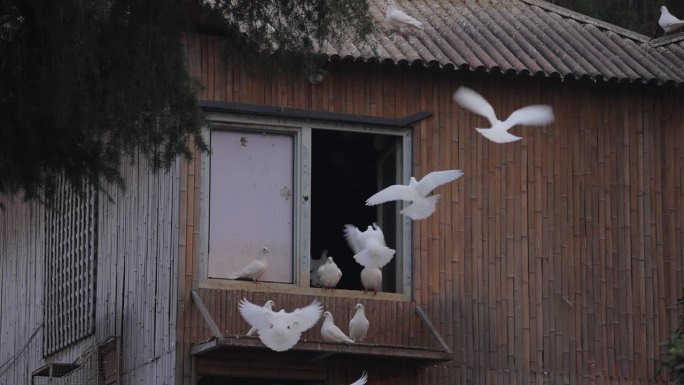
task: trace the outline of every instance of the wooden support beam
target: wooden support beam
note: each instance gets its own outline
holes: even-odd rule
[[[426,324],[433,335],[444,349],[445,349],[448,354],[453,354],[450,348],[429,319],[424,311],[420,305],[416,305],[415,309],[417,313],[420,317]]]
[[[222,333],[216,324],[202,300],[196,291],[192,289],[191,293],[193,300],[198,308],[203,318],[212,332],[213,335],[217,338],[222,338],[223,334]]]

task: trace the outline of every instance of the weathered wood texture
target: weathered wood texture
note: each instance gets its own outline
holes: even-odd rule
[[[95,334],[50,356],[50,362],[72,362],[95,345],[104,342],[109,336],[121,336],[122,367],[119,373],[123,384],[170,384],[174,378],[176,330],[175,319],[178,242],[179,164],[166,173],[154,174],[149,171],[144,162],[132,163],[125,161],[122,170],[127,186],[126,192],[111,189],[112,201],[103,196],[99,199],[95,315]],[[0,301],[2,317],[0,321],[0,384],[29,384],[31,373],[46,363],[42,356],[44,283],[44,209],[36,205],[25,204],[20,199],[5,203],[8,209],[0,212]],[[23,349],[34,330],[38,330],[36,337]]]
[[[683,91],[666,87],[634,86],[436,70],[417,67],[344,63],[331,64],[327,77],[317,85],[309,85],[301,74],[284,74],[268,79],[234,61],[222,62],[218,38],[196,35],[186,38],[189,70],[203,82],[200,98],[397,118],[420,111],[432,111],[435,116],[416,125],[414,133],[413,174],[419,176],[436,169],[461,168],[466,176],[438,189],[443,196],[434,216],[414,224],[413,256],[413,298],[427,313],[453,350],[453,361],[414,375],[396,376],[378,366],[369,368],[373,384],[545,384],[642,384],[665,383],[657,373],[660,343],[674,330],[680,310],[674,305],[684,284],[683,225],[684,134]],[[197,160],[182,163],[180,191],[179,343],[177,372],[179,384],[189,384],[192,373],[189,345],[211,335],[190,300],[190,289],[198,289],[199,217],[200,172]],[[502,116],[526,104],[547,103],[554,107],[557,122],[547,127],[520,127],[513,129],[525,139],[501,146],[487,141],[472,128],[485,126],[485,120],[459,108],[451,100],[452,93],[464,83],[484,94]],[[274,299],[279,306],[306,303],[311,299],[277,294],[198,290],[223,331],[248,328],[236,313],[237,299],[244,294],[256,300]],[[409,304],[376,304],[382,315],[372,315],[376,338],[389,341],[410,340],[409,325],[391,309]],[[348,383],[356,373],[346,374],[340,361],[330,369],[332,383]],[[346,311],[355,300],[330,299],[325,302],[347,317]]]

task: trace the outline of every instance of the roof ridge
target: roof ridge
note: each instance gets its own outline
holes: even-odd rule
[[[684,42],[684,31],[671,35],[666,35],[652,39],[647,43],[653,47],[657,47],[668,44],[680,42]]]
[[[585,24],[590,24],[595,26],[615,33],[642,43],[648,43],[652,39],[647,36],[618,26],[568,9],[542,0],[519,0],[525,3],[539,7]]]

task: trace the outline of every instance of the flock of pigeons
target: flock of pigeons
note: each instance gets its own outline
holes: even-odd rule
[[[324,320],[319,334],[324,341],[352,344],[363,341],[370,329],[363,304],[356,304],[355,313],[349,322],[348,336],[335,324],[331,311],[324,311],[318,299],[304,307],[287,312],[283,309],[277,312],[273,310],[274,303],[270,299],[261,307],[243,298],[239,305],[240,314],[251,326],[247,336],[257,333],[259,339],[269,348],[278,352],[289,350],[296,345],[302,333],[316,325],[322,313]],[[475,128],[479,133],[494,143],[507,143],[523,139],[510,133],[509,129],[517,125],[545,125],[554,122],[553,109],[547,105],[534,105],[521,108],[513,112],[503,121],[498,119],[493,108],[481,95],[466,87],[461,87],[453,94],[453,100],[462,107],[486,118],[490,123],[490,128]],[[428,195],[437,187],[455,180],[464,175],[461,170],[431,171],[419,181],[412,176],[408,185],[392,185],[378,192],[366,200],[366,205],[371,206],[397,200],[410,202],[400,213],[413,220],[425,219],[434,213],[440,194]],[[382,229],[374,222],[364,232],[349,223],[344,226],[343,234],[354,255],[354,260],[362,266],[361,279],[365,291],[377,292],[381,289],[382,275],[381,268],[392,260],[396,251],[386,245]],[[324,252],[323,257],[324,263],[317,268],[312,279],[316,285],[328,289],[335,289],[342,276],[342,272],[331,257]],[[423,29],[422,23],[399,10],[392,0],[388,0],[386,18],[387,24],[403,33],[407,28]],[[230,279],[252,279],[256,283],[258,278],[267,268],[268,247],[263,247],[256,258],[242,269],[229,276]],[[684,22],[670,14],[664,5],[661,9],[660,26],[668,33],[684,26]],[[367,381],[367,375],[365,371],[352,385],[364,385]]]

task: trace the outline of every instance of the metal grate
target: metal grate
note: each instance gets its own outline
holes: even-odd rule
[[[35,371],[32,376],[32,385],[115,385],[120,384],[119,371],[120,358],[119,351],[119,339],[111,337],[104,342],[88,350],[74,363],[50,363]]]
[[[49,355],[93,333],[94,327],[95,272],[96,252],[97,193],[92,187],[82,195],[75,193],[63,180],[59,187],[51,208],[46,209],[45,228],[46,235],[45,276],[45,299],[44,303],[45,325],[43,351],[44,355]]]

